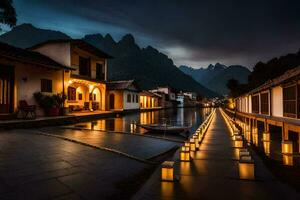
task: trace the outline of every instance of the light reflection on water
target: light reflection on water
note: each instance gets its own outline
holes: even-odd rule
[[[147,132],[146,130],[136,125],[137,124],[154,124],[161,123],[165,120],[173,125],[179,125],[183,126],[187,125],[191,126],[191,132],[194,132],[202,122],[205,117],[210,112],[209,108],[200,109],[202,108],[179,108],[177,109],[173,109],[161,110],[145,112],[129,114],[124,116],[113,118],[95,120],[95,121],[79,123],[74,125],[75,127],[88,129],[92,130],[109,131],[119,132],[138,133],[142,133],[142,134]]]

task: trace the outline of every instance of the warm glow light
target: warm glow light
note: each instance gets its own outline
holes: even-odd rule
[[[188,146],[182,146],[181,149],[181,151],[185,151],[189,152],[190,151],[190,147]]]
[[[263,141],[270,141],[270,133],[268,132],[264,132],[263,135]]]
[[[242,148],[243,146],[243,140],[235,140],[234,143],[234,147],[237,148]]]
[[[173,166],[174,168],[174,162],[172,161],[165,161],[162,163],[161,172],[161,180],[164,181],[174,181],[174,171]]]
[[[293,154],[293,145],[292,141],[283,141],[282,144],[282,153],[285,154]]]
[[[252,161],[240,161],[239,164],[239,175],[240,179],[254,180],[255,179],[254,168],[254,162]]]
[[[264,151],[267,156],[269,156],[270,152],[270,142],[268,141],[263,141],[263,145]]]
[[[190,161],[190,153],[187,151],[180,151],[180,161]]]
[[[71,80],[68,81],[69,85],[70,85],[74,82]]]
[[[283,157],[282,156],[283,165],[293,166],[293,155],[282,155]]]

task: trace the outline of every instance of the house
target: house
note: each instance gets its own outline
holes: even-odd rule
[[[8,119],[18,109],[19,101],[24,99],[29,104],[36,104],[33,94],[36,92],[42,92],[48,94],[54,94],[63,93],[64,84],[63,77],[65,72],[69,73],[72,69],[71,67],[55,61],[48,57],[37,52],[14,47],[4,43],[0,43],[0,119]],[[37,112],[38,115],[43,115],[42,110],[38,109]]]
[[[262,137],[258,131],[258,126],[263,127],[263,131],[270,134],[270,137],[273,143],[280,138],[280,143],[285,144],[287,143],[292,144],[293,152],[300,152],[300,109],[300,84],[299,80],[300,76],[300,66],[286,72],[282,75],[269,81],[247,93],[235,99],[235,109],[237,112],[237,117],[241,119],[245,123],[245,127],[251,131],[251,134],[255,134],[258,138]],[[275,126],[277,130],[282,130],[279,134],[273,131]],[[255,140],[258,146],[261,140]]]
[[[36,45],[28,49],[44,55],[59,63],[64,66],[75,69],[73,70],[65,70],[62,75],[64,84],[63,93],[67,94],[67,100],[64,107],[70,107],[70,111],[89,110],[93,111],[96,110],[106,110],[106,91],[107,69],[107,59],[112,58],[111,56],[82,40],[74,39],[65,39],[61,40],[50,40]],[[47,81],[53,81],[50,77]],[[62,84],[61,81],[58,83]]]
[[[159,98],[159,105],[164,108],[167,108],[176,107],[178,102],[176,100],[176,95],[174,91],[170,87],[166,86],[167,87],[158,87],[155,89],[148,90],[151,92],[157,94],[161,96],[161,98]]]
[[[135,110],[140,108],[139,99],[139,91],[140,91],[135,81],[133,80],[127,80],[123,81],[113,81],[107,82],[107,94],[108,102],[107,106],[108,110]]]
[[[155,93],[148,91],[143,91],[139,93],[140,97],[140,109],[148,109],[161,108],[158,103],[159,102],[159,98],[161,98],[161,96]]]
[[[168,95],[168,96],[167,100],[171,101],[175,101],[176,99],[176,95],[174,91],[168,86],[164,86],[166,87],[158,87],[155,89],[149,90],[149,91],[154,93],[158,93],[160,92]]]

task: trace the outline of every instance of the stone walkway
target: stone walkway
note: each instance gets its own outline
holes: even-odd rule
[[[135,184],[145,172],[149,173],[153,166],[110,152],[96,149],[57,138],[23,132],[22,130],[0,131],[0,200],[13,199],[27,199],[31,200],[36,199],[128,199],[131,194],[132,190],[138,187],[140,183]],[[118,135],[113,139],[120,142],[124,139]],[[135,151],[142,151],[143,146],[138,146]],[[144,140],[140,142],[147,148],[149,148]],[[122,142],[128,144],[128,140]]]
[[[178,162],[178,151],[174,156],[173,160],[176,160],[175,173],[180,177],[179,181],[174,183],[170,182],[160,182],[160,169],[157,169],[155,172],[138,193],[132,198],[144,200],[151,199],[164,199],[168,200],[175,199],[259,199],[300,199],[300,195],[291,188],[275,179],[265,167],[260,159],[254,153],[256,181],[240,180],[238,172],[238,159],[237,161],[238,152],[234,148],[225,123],[219,111],[217,111],[215,116],[203,142],[199,150],[196,154],[192,155],[193,161],[189,163]]]
[[[98,131],[82,130],[76,130],[51,127],[47,128],[39,129],[41,132],[51,134],[62,136],[67,138],[72,139],[92,145],[100,147],[109,148],[131,155],[139,158],[144,160],[148,160],[154,157],[175,147],[180,145],[180,143],[164,140],[153,138],[140,136],[132,134],[110,133]]]

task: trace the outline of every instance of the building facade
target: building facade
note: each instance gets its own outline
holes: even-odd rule
[[[109,110],[136,110],[140,108],[140,102],[139,91],[140,91],[137,85],[134,80],[130,80],[126,81],[113,81],[107,82],[107,103],[108,101],[107,108]]]
[[[69,40],[51,40],[31,47],[30,50],[40,53],[48,57],[65,66],[72,68],[74,70],[65,70],[63,76],[64,93],[67,95],[67,99],[65,103],[65,107],[69,107],[71,111],[75,111],[88,110],[92,111],[97,110],[106,110],[106,91],[107,69],[107,59],[112,57],[82,40],[75,40],[71,39]]]

